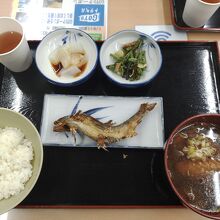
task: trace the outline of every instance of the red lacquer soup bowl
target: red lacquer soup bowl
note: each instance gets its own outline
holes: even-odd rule
[[[201,215],[207,217],[214,219],[220,219],[220,114],[203,114],[199,115],[196,115],[189,118],[180,123],[173,131],[167,141],[165,147],[165,156],[164,154],[166,174],[171,185],[174,191],[184,205]]]

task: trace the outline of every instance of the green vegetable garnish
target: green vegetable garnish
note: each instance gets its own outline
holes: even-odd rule
[[[126,79],[131,81],[138,80],[140,79],[147,67],[145,51],[141,49],[144,43],[144,42],[143,38],[139,38],[139,39],[130,43],[123,45],[122,49],[110,55],[113,59],[115,61],[114,64],[107,65],[106,68]]]

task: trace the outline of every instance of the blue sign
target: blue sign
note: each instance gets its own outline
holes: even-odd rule
[[[104,26],[104,5],[85,4],[76,4],[75,6],[74,25],[77,26]]]

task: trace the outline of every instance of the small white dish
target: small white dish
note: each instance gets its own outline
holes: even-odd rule
[[[102,45],[99,56],[100,62],[102,69],[109,79],[119,85],[125,87],[139,87],[144,85],[148,83],[156,77],[160,70],[162,63],[162,57],[159,45],[157,43],[153,38],[143,33],[133,30],[125,30],[117,33],[108,38]],[[144,40],[144,45],[142,48],[145,52],[146,57],[147,67],[140,79],[135,81],[129,81],[106,68],[106,66],[114,63],[114,61],[110,55],[112,53],[114,53],[122,48],[123,45],[138,40],[136,39],[143,38]]]
[[[70,28],[64,28],[62,29],[58,29],[52,32],[45,36],[37,47],[36,54],[35,58],[37,66],[39,70],[46,79],[50,82],[56,85],[65,87],[78,85],[88,80],[96,66],[98,57],[98,50],[96,44],[92,38],[85,32],[78,29]],[[70,75],[57,76],[53,69],[49,59],[49,55],[59,46],[66,44],[67,43],[75,43],[83,47],[86,53],[88,60],[86,67],[81,75],[74,77]]]

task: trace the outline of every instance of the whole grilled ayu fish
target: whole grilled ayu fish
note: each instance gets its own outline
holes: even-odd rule
[[[154,109],[156,103],[142,103],[139,109],[134,115],[124,122],[118,125],[113,125],[115,124],[111,120],[105,123],[103,123],[96,119],[80,111],[73,115],[63,117],[55,121],[54,124],[53,131],[58,132],[71,131],[75,139],[75,134],[78,130],[95,141],[96,141],[98,148],[102,148],[106,150],[106,145],[119,141],[119,140],[135,136],[137,134],[135,130],[138,125],[141,121],[145,114]]]

